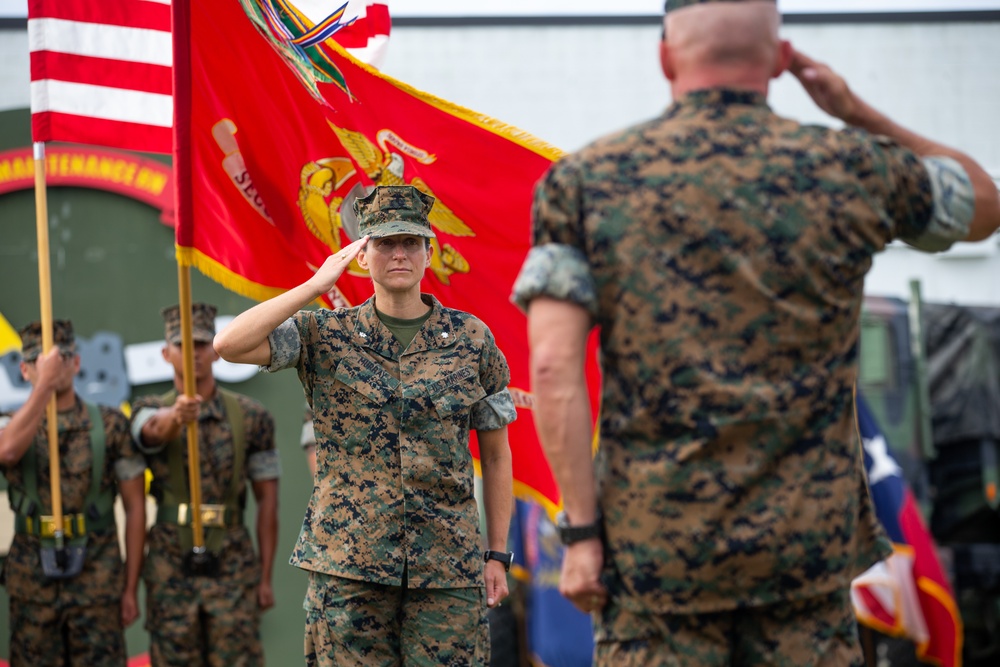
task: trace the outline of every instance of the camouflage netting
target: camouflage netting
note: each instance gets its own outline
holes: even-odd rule
[[[959,442],[984,438],[1000,439],[1000,308],[977,308],[953,305],[925,304],[924,319],[928,365],[928,378],[933,418],[933,439],[938,450]]]

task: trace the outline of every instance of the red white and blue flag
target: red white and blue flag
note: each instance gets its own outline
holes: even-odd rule
[[[961,666],[962,627],[953,592],[938,558],[935,545],[911,490],[902,475],[902,470],[892,455],[887,442],[862,396],[859,392],[856,398],[858,426],[864,446],[864,460],[869,486],[878,518],[893,544],[894,552],[887,560],[877,564],[854,580],[851,593],[856,615],[860,622],[890,636],[906,637],[915,642],[917,658],[947,667]]]
[[[171,0],[28,0],[28,31],[30,56],[32,131],[35,142],[62,141],[165,154],[172,153],[174,108],[172,80]],[[314,28],[309,31],[310,45],[335,36],[336,41],[359,60],[378,67],[385,53],[391,26],[387,0],[351,0],[332,9],[330,0],[299,0],[293,5],[285,0],[274,3]]]

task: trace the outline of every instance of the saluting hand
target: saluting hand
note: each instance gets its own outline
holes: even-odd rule
[[[364,236],[343,248],[335,254],[329,256],[308,282],[321,294],[325,294],[331,291],[337,281],[350,264],[364,248],[370,237]]]
[[[854,124],[853,119],[857,116],[861,102],[850,89],[845,80],[824,63],[817,62],[799,51],[794,49],[789,69],[817,105],[825,112],[850,124]]]

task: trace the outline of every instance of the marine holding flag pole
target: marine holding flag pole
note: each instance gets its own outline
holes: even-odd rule
[[[82,566],[83,549],[73,557],[66,550],[61,491],[61,479],[58,441],[56,396],[53,392],[47,407],[47,429],[50,475],[51,508],[54,530],[53,535],[55,547],[42,547],[43,568],[47,576],[58,578],[74,576]],[[42,336],[42,354],[47,354],[54,345],[51,284],[50,253],[48,228],[45,143],[35,141],[33,146],[35,189],[37,245],[38,256],[41,330]]]
[[[190,130],[191,99],[190,94],[190,11],[189,0],[173,0],[172,5],[173,77],[174,101],[174,141],[173,162],[175,174],[176,229],[182,229],[182,221],[186,221],[192,213],[191,198],[191,175],[188,134]],[[206,549],[202,518],[200,463],[197,419],[188,424],[186,429],[189,472],[189,500],[193,548],[191,553],[185,555],[183,567],[186,574],[194,576],[214,576],[218,571],[218,558]],[[178,276],[179,306],[182,342],[184,396],[195,396],[195,379],[193,354],[192,303],[190,281],[190,266],[183,262],[178,254]]]

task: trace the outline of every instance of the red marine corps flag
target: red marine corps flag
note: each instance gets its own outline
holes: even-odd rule
[[[474,313],[490,326],[512,369],[511,387],[520,416],[510,428],[516,493],[539,500],[552,512],[559,504],[558,492],[541,450],[531,419],[525,318],[507,299],[530,242],[530,208],[534,184],[561,152],[523,132],[395,81],[356,59],[328,37],[355,28],[348,16],[350,2],[330,16],[311,16],[285,0],[218,0],[189,3],[176,1],[174,15],[177,127],[176,167],[179,187],[177,243],[179,261],[197,268],[233,290],[260,300],[305,282],[326,257],[359,236],[352,203],[378,184],[412,184],[437,199],[429,217],[436,233],[432,263],[422,287],[447,305]],[[340,280],[328,303],[357,305],[372,294],[371,279],[355,263]],[[593,388],[598,387],[596,367],[590,369]]]

